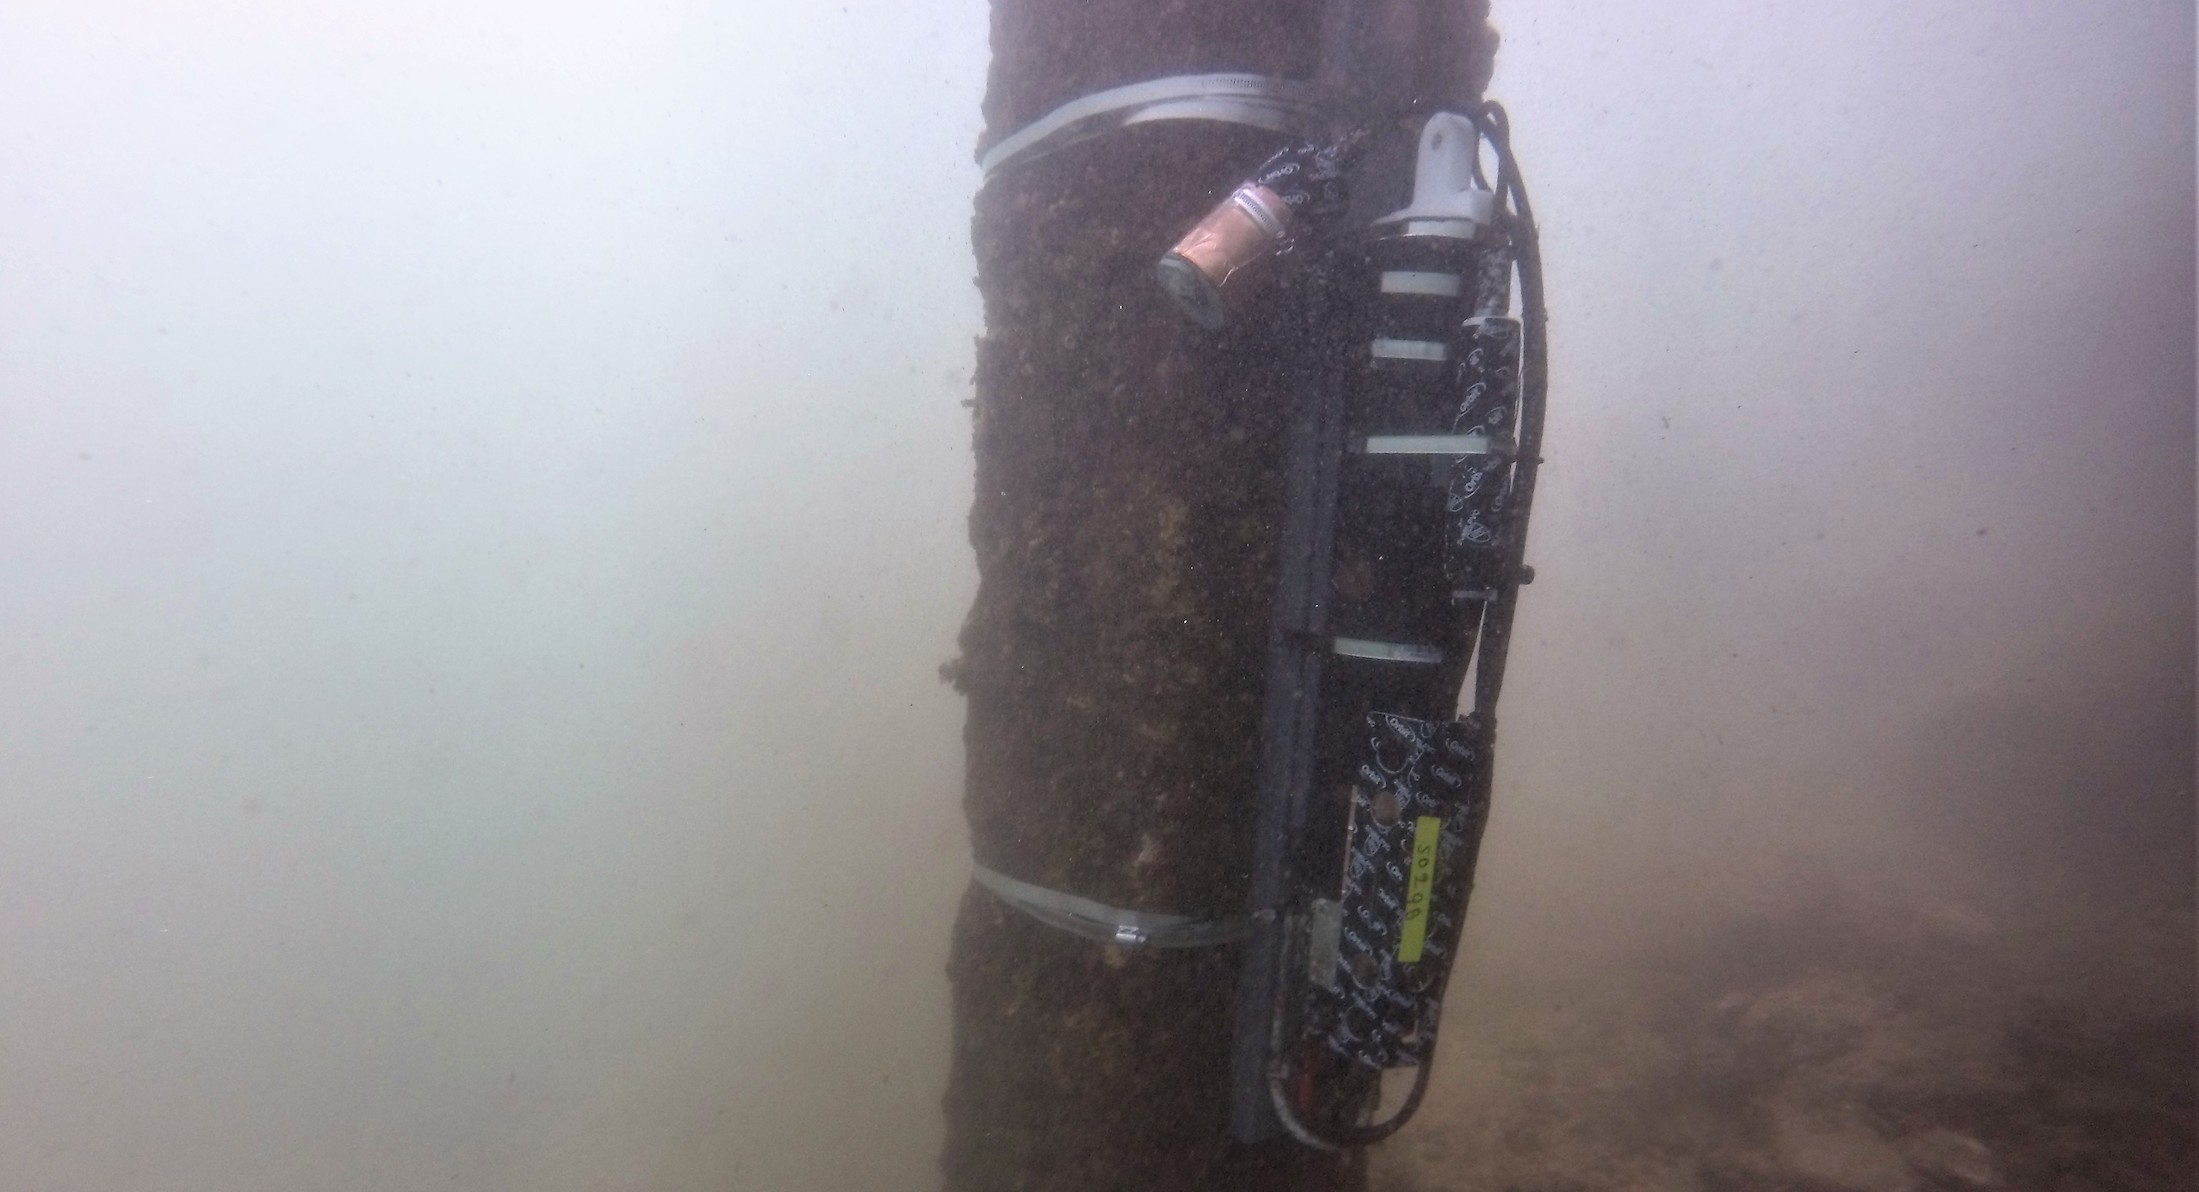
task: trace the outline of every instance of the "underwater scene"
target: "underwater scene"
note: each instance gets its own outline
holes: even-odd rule
[[[752,1192],[2141,1192],[2199,1180],[2199,941],[2195,878],[2195,13],[2163,2],[1558,5],[1547,0],[627,0],[20,1],[0,7],[0,1192]]]

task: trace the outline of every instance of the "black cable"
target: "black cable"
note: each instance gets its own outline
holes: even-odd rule
[[[1547,321],[1538,234],[1528,196],[1510,146],[1508,118],[1501,105],[1490,100],[1475,117],[1499,159],[1499,202],[1511,201],[1510,230],[1521,299],[1522,353],[1520,429],[1508,513],[1513,535],[1507,555],[1509,573],[1490,606],[1484,623],[1482,649],[1476,672],[1474,709],[1494,726],[1494,709],[1501,687],[1519,586],[1524,578],[1523,551],[1539,463],[1548,383],[1547,354]]]

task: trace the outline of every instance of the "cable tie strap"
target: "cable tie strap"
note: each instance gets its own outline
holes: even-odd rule
[[[1311,126],[1320,111],[1314,87],[1300,81],[1247,73],[1217,73],[1166,77],[1109,89],[1070,101],[997,142],[977,157],[982,171],[987,177],[1014,158],[1033,158],[1128,125],[1168,119],[1194,119],[1246,125],[1276,132],[1294,132]]]
[[[1489,456],[1503,454],[1505,445],[1484,432],[1463,434],[1391,435],[1369,435],[1360,446],[1362,454],[1373,455]]]
[[[1429,665],[1442,663],[1443,653],[1439,647],[1421,644],[1388,642],[1339,636],[1333,639],[1332,648],[1334,653],[1341,656],[1382,661]]]
[[[1204,918],[1126,910],[1022,881],[973,862],[974,879],[1008,905],[1044,923],[1089,939],[1126,946],[1185,948],[1233,943],[1249,935],[1250,923],[1246,918]]]

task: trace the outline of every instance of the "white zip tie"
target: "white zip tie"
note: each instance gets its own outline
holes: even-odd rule
[[[1379,360],[1441,363],[1448,358],[1448,345],[1440,341],[1378,337],[1371,342],[1371,354]]]
[[[1395,643],[1343,637],[1335,637],[1331,648],[1337,655],[1375,660],[1422,664],[1436,664],[1443,660],[1443,650],[1434,646],[1406,643]]]
[[[973,862],[973,878],[1010,906],[1046,924],[1092,940],[1126,946],[1177,948],[1208,946],[1239,941],[1249,934],[1250,920],[1245,918],[1209,918],[1133,911],[1024,882]]]
[[[1014,158],[1044,154],[1121,127],[1151,121],[1193,119],[1246,125],[1280,133],[1306,129],[1320,112],[1313,86],[1293,80],[1246,73],[1216,73],[1166,77],[1114,88],[1072,100],[1004,138],[978,157],[982,173],[988,176]]]
[[[1363,453],[1371,455],[1483,456],[1491,454],[1490,437],[1486,434],[1402,435],[1371,435],[1364,440]]]
[[[1380,293],[1453,298],[1460,296],[1463,289],[1463,280],[1460,274],[1434,271],[1392,270],[1380,274]]]

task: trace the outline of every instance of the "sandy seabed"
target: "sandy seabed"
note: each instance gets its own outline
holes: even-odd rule
[[[2154,941],[2155,980],[2129,980],[2131,959],[2073,952],[2042,958],[2020,932],[1951,905],[1864,912],[1837,903],[1771,917],[1744,918],[1552,990],[1492,986],[1476,1013],[1452,999],[1435,1090],[1419,1119],[1375,1157],[1375,1192],[1574,1192],[1615,1188],[1683,1192],[1922,1192],[1983,1189],[2101,1192],[2195,1187],[2195,1031],[2186,953]]]

